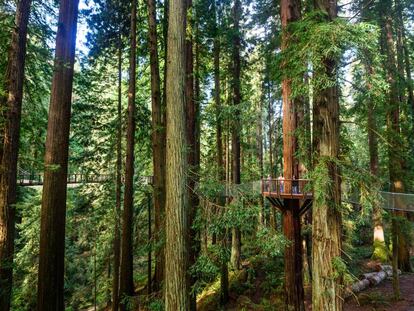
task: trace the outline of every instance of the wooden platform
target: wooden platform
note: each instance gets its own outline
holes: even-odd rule
[[[272,204],[278,208],[283,211],[286,207],[285,200],[297,200],[298,202],[297,206],[299,207],[301,215],[311,208],[313,199],[313,194],[311,186],[310,180],[304,179],[263,179],[261,182],[261,191],[262,195],[268,199]]]
[[[308,199],[312,199],[313,197],[313,193],[282,193],[265,191],[261,193],[263,194],[262,195],[266,197],[271,197],[283,199],[297,199],[301,200]]]

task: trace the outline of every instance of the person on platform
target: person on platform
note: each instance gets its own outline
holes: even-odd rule
[[[284,179],[281,173],[278,178],[279,189],[281,193],[284,191]]]
[[[299,182],[296,177],[296,175],[293,175],[292,186],[293,195],[294,194],[299,194]]]
[[[271,175],[269,174],[266,179],[265,182],[265,192],[271,192],[271,184],[272,180],[271,179]]]

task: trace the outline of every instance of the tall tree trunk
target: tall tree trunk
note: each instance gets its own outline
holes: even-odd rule
[[[119,32],[118,43],[118,89],[117,112],[117,135],[116,150],[117,154],[116,167],[116,195],[115,218],[113,249],[114,254],[113,263],[112,298],[112,310],[117,311],[119,307],[119,296],[120,258],[121,252],[120,229],[121,201],[122,183],[121,179],[122,171],[122,40],[121,35]]]
[[[193,47],[196,42],[193,34],[187,34],[186,39],[186,112],[187,142],[188,174],[188,179],[187,183],[189,195],[188,216],[189,239],[188,243],[189,251],[189,255],[188,272],[195,263],[200,249],[200,240],[197,231],[193,226],[199,202],[197,194],[194,192],[197,183],[199,162],[198,159],[198,148],[199,144],[197,140],[199,139],[197,125],[198,121],[197,112],[198,98],[195,98],[194,58]],[[187,0],[187,16],[192,17],[186,21],[188,25],[197,32],[197,27],[195,24],[192,5],[192,0]],[[190,293],[190,310],[196,310],[196,292]],[[196,280],[194,276],[189,274],[189,286],[191,287],[195,284]],[[198,84],[200,82],[197,77]],[[198,50],[196,45],[196,50]]]
[[[78,9],[78,0],[61,0],[60,4],[58,28],[56,39],[56,48],[49,113],[45,157],[45,166],[41,213],[41,223],[37,303],[37,310],[64,310],[64,263],[65,241],[66,198],[69,136],[73,78]]]
[[[4,118],[3,136],[1,140],[2,145],[0,151],[1,170],[0,177],[0,285],[2,288],[0,296],[0,311],[8,311],[10,307],[12,284],[15,226],[15,213],[14,204],[16,203],[17,165],[19,146],[21,111],[23,92],[23,87],[26,52],[27,30],[28,21],[30,12],[31,0],[20,0],[17,6],[15,21],[15,26],[12,32],[11,46],[9,50],[8,61],[5,78],[5,95],[0,97],[1,113]]]
[[[269,153],[270,177],[273,178],[275,177],[274,162],[276,159],[276,168],[277,166],[277,158],[275,159],[273,158],[274,150],[276,149],[273,145],[273,131],[275,127],[277,131],[278,123],[276,119],[274,123],[272,123],[272,119],[274,115],[272,104],[272,100],[270,88],[270,79],[268,65],[266,62],[266,69],[267,83],[266,88],[268,103],[268,116],[269,130],[268,134],[269,138]],[[277,225],[276,222],[276,212],[275,208],[271,204],[269,215],[269,224],[271,228],[276,230]],[[275,136],[275,143],[277,146],[277,136]]]
[[[232,95],[233,105],[236,110],[234,113],[234,117],[232,127],[232,174],[233,184],[240,184],[241,181],[240,176],[240,135],[241,129],[239,105],[241,101],[240,78],[241,67],[240,54],[241,41],[240,36],[240,26],[239,26],[242,8],[240,0],[235,0],[233,10],[233,20],[234,26],[232,59],[233,59]],[[232,238],[231,261],[234,269],[240,269],[241,243],[241,235],[240,228],[232,228]]]
[[[370,173],[374,178],[378,178],[379,172],[379,157],[377,133],[378,131],[377,120],[375,114],[375,106],[372,98],[368,97],[366,101],[368,143],[370,167]],[[384,261],[388,261],[388,252],[384,237],[384,232],[382,216],[382,212],[379,206],[379,202],[375,202],[373,208],[372,214],[373,228],[373,253],[372,258]],[[366,86],[368,93],[372,91],[371,77],[375,73],[372,64],[372,60],[374,56],[369,53],[369,51],[365,51],[364,55],[365,59],[364,63]],[[369,0],[365,0],[361,2],[361,20],[368,20],[374,9],[374,4]]]
[[[148,10],[149,38],[150,61],[151,73],[151,88],[152,110],[152,142],[154,179],[153,183],[154,199],[155,225],[155,239],[157,247],[155,251],[156,262],[154,284],[154,290],[161,290],[161,284],[164,279],[164,245],[160,246],[160,242],[164,240],[164,227],[165,199],[165,125],[163,122],[163,112],[160,83],[159,60],[158,54],[157,37],[156,6],[155,0],[147,0]]]
[[[187,181],[188,167],[187,163],[186,114],[185,110],[186,104],[186,63],[185,58],[186,46],[185,42],[186,34],[186,0],[170,0],[169,7],[168,53],[167,82],[166,86],[167,114],[166,195],[166,236],[165,259],[166,266],[165,283],[165,307],[167,311],[190,310],[190,291],[187,271],[189,259],[188,236],[189,232],[188,223],[188,196]]]
[[[379,12],[381,12],[381,20],[385,46],[384,50],[386,54],[386,65],[387,79],[390,86],[389,103],[387,111],[387,133],[389,144],[388,152],[389,160],[389,171],[391,187],[391,192],[404,192],[404,185],[403,178],[404,174],[403,167],[403,160],[402,156],[403,148],[400,141],[400,127],[399,122],[400,106],[398,80],[396,77],[397,72],[396,57],[394,45],[392,18],[389,13],[389,9],[393,4],[388,0],[379,4]],[[409,244],[399,225],[396,229],[398,236],[398,266],[403,271],[411,272],[411,268],[409,250]],[[403,219],[406,219],[406,214],[403,210],[395,213]]]
[[[256,146],[256,156],[259,167],[259,172],[261,181],[264,177],[264,172],[263,149],[263,121],[262,117],[263,105],[263,101],[264,97],[262,95],[258,105],[258,114],[256,128],[257,145]],[[258,230],[264,226],[265,222],[264,200],[263,196],[260,196],[259,201],[258,227]]]
[[[343,309],[342,286],[342,276],[335,277],[335,263],[341,260],[342,239],[341,232],[342,225],[340,185],[340,174],[337,162],[339,155],[339,107],[338,88],[336,84],[330,87],[316,91],[314,105],[314,142],[316,154],[315,169],[319,171],[323,182],[314,181],[315,194],[319,194],[314,197],[313,206],[312,240],[313,244],[312,251],[313,257],[312,268],[313,266],[312,306],[313,310],[318,311],[322,310],[333,311]],[[331,21],[337,17],[337,2],[329,0],[314,0],[315,9],[327,12],[326,20]],[[326,57],[324,61],[325,75],[335,83],[336,80],[337,61]]]
[[[369,149],[370,167],[370,171],[373,176],[378,177],[378,141],[376,136],[377,134],[377,125],[375,118],[375,114],[373,102],[369,98],[368,101],[367,106],[368,110],[368,143]],[[384,231],[382,217],[382,212],[377,203],[373,208],[373,225],[374,229],[373,236],[373,257],[380,260],[385,261],[388,259],[388,252],[386,248],[384,236]]]
[[[378,178],[378,174],[379,160],[378,155],[377,122],[375,116],[374,104],[370,97],[367,100],[367,122],[368,142],[370,166],[370,173],[376,178]],[[373,206],[372,218],[373,222],[373,258],[383,261],[388,261],[388,253],[384,237],[384,231],[382,217],[382,212],[379,206],[379,202]],[[369,81],[370,77],[374,74],[371,64],[366,63],[365,67],[367,72],[367,89],[369,90],[373,88]]]
[[[148,252],[147,273],[147,294],[151,296],[152,290],[152,239],[152,224],[151,201],[151,197],[148,193],[147,196],[147,203],[148,223],[148,245],[149,243]]]
[[[269,138],[269,157],[270,173],[270,177],[274,177],[273,148],[273,124],[272,126],[273,111],[271,98],[270,87],[270,80],[268,76],[267,94],[268,92],[268,122],[269,130],[268,134]],[[277,121],[276,119],[275,126],[277,129]],[[266,67],[268,66],[267,64]],[[277,135],[276,138],[277,140]],[[277,158],[276,161],[277,163]]]
[[[218,179],[220,183],[225,183],[225,166],[223,152],[223,144],[222,121],[221,113],[222,109],[221,104],[221,91],[220,68],[220,54],[221,52],[219,27],[216,0],[213,0],[213,10],[215,22],[214,27],[214,40],[213,44],[214,64],[214,93],[216,124],[216,146],[217,152],[216,157],[218,173]],[[222,305],[226,304],[228,301],[228,264],[227,260],[222,260],[221,264],[220,284],[221,288],[220,295],[220,301]],[[225,249],[227,248],[226,233],[224,230],[220,236],[221,247]],[[223,196],[218,199],[218,203],[221,207],[225,205],[225,200]]]
[[[127,122],[126,145],[125,179],[124,196],[124,202],[122,220],[121,266],[120,271],[120,294],[121,302],[125,297],[130,297],[134,295],[133,269],[133,215],[134,205],[133,201],[134,193],[133,183],[134,175],[134,160],[135,130],[136,126],[135,113],[136,85],[136,50],[137,46],[136,39],[137,15],[137,4],[136,0],[131,0],[131,17],[130,40],[129,78],[128,101],[128,117]],[[121,303],[121,310],[127,310],[127,303]]]
[[[299,200],[289,199],[284,199],[283,222],[283,231],[285,236],[290,242],[285,248],[284,256],[285,282],[285,293],[286,305],[288,310],[304,310],[303,274],[301,224],[299,211],[300,209]],[[297,148],[297,143],[295,133],[297,126],[297,118],[300,102],[298,98],[292,99],[291,84],[290,78],[286,76],[282,81],[283,115],[283,170],[285,179],[289,179],[298,178],[298,161],[295,156]],[[300,1],[294,0],[282,0],[280,8],[283,34],[282,39],[282,50],[288,49],[289,41],[289,24],[300,19]],[[283,190],[289,193],[292,191],[292,183],[285,182]]]

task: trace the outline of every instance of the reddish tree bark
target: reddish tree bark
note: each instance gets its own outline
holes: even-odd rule
[[[200,243],[198,235],[198,231],[193,228],[193,223],[195,219],[197,210],[199,203],[198,197],[194,190],[197,182],[199,162],[198,159],[199,151],[197,150],[199,146],[197,131],[197,123],[198,117],[197,100],[195,97],[194,61],[193,44],[195,39],[194,36],[187,34],[186,39],[186,116],[187,138],[187,149],[188,169],[189,169],[187,182],[189,194],[188,218],[189,230],[189,262],[188,271],[195,264],[200,248]],[[196,293],[190,293],[190,310],[196,310]],[[195,284],[196,280],[193,275],[189,275],[189,286],[191,287]],[[191,12],[192,8],[192,0],[187,0],[187,12]],[[196,27],[193,18],[186,21],[192,28]],[[193,15],[188,13],[187,13],[189,17]]]
[[[3,120],[3,136],[0,143],[2,144],[0,151],[1,170],[0,179],[0,287],[2,288],[0,296],[0,311],[6,311],[10,309],[10,304],[12,284],[15,226],[15,212],[14,205],[16,202],[16,193],[17,163],[19,147],[21,112],[23,92],[23,87],[26,52],[27,32],[29,16],[30,12],[31,0],[19,0],[17,7],[15,20],[9,52],[5,78],[5,95],[0,98],[0,107]]]
[[[166,85],[167,131],[166,170],[166,234],[165,261],[166,265],[165,284],[165,311],[190,310],[190,291],[187,272],[189,259],[188,238],[189,231],[188,222],[188,190],[187,186],[188,162],[187,154],[186,115],[185,109],[186,105],[186,63],[185,59],[186,47],[185,39],[186,35],[186,0],[169,0],[168,61]]]
[[[56,40],[56,49],[48,123],[45,157],[45,166],[41,213],[40,251],[39,260],[37,310],[64,310],[64,269],[65,235],[66,203],[67,176],[70,118],[72,94],[73,76],[78,9],[78,0],[61,0],[60,4],[58,28]]]
[[[112,310],[118,310],[119,306],[119,290],[120,264],[121,248],[120,225],[121,207],[122,185],[121,177],[122,179],[122,42],[121,33],[119,33],[118,38],[118,89],[117,112],[117,132],[116,151],[117,155],[116,162],[116,194],[115,217],[115,222],[113,248],[114,255],[113,262],[112,299]]]
[[[163,111],[161,93],[158,48],[157,43],[158,39],[157,34],[156,9],[156,4],[155,0],[147,0],[148,12],[149,36],[150,65],[151,71],[151,89],[152,111],[152,143],[154,179],[153,183],[154,199],[155,225],[155,233],[154,238],[158,243],[163,240],[164,232],[165,195],[165,124],[163,124]],[[155,250],[156,263],[153,287],[154,291],[159,291],[164,278],[164,246],[162,245]]]
[[[327,57],[323,60],[324,68],[322,72],[316,74],[324,75],[335,84],[326,88],[319,89],[314,96],[313,119],[315,158],[315,167],[325,175],[321,177],[330,181],[323,183],[314,182],[315,192],[320,194],[314,198],[312,213],[312,277],[312,309],[318,311],[338,311],[343,309],[343,300],[342,296],[343,280],[341,276],[334,277],[336,270],[335,261],[341,260],[342,238],[342,217],[340,209],[341,203],[340,172],[337,162],[339,155],[339,132],[340,128],[339,115],[339,102],[338,89],[336,81],[337,60]],[[315,9],[326,13],[326,22],[334,20],[337,16],[337,0],[314,0]]]
[[[285,199],[283,213],[283,231],[285,236],[290,242],[285,248],[284,258],[285,280],[285,298],[288,310],[304,310],[304,296],[302,268],[303,270],[302,255],[301,221],[299,212],[300,208],[300,201],[292,199]],[[297,145],[296,139],[297,117],[300,101],[292,98],[291,83],[291,79],[287,76],[282,79],[283,119],[283,170],[285,179],[299,178],[298,173],[298,161],[295,156]],[[282,0],[280,8],[283,34],[282,37],[282,50],[286,49],[290,43],[289,32],[289,24],[300,19],[300,1],[294,0]],[[288,193],[292,191],[292,182],[284,182],[284,191]]]
[[[231,135],[232,139],[232,178],[233,184],[240,184],[241,180],[240,171],[241,173],[240,164],[240,135],[241,129],[239,106],[241,99],[240,79],[241,69],[240,50],[241,46],[240,29],[240,21],[242,8],[240,0],[235,0],[233,10],[233,29],[234,33],[233,37],[232,58],[233,65],[232,72],[232,95],[233,105],[236,110],[233,118]],[[235,269],[240,269],[241,243],[241,235],[240,228],[233,228],[232,233],[231,263]]]
[[[389,171],[391,187],[391,192],[404,192],[404,184],[403,177],[404,175],[402,154],[403,150],[400,140],[400,99],[399,94],[400,90],[398,86],[396,57],[393,33],[392,17],[389,12],[388,8],[392,6],[392,2],[388,0],[379,4],[379,12],[382,13],[381,22],[385,46],[384,51],[386,54],[386,65],[387,79],[390,86],[389,101],[387,112],[387,133],[389,145],[388,151],[389,157]],[[409,244],[405,236],[401,231],[400,227],[394,229],[398,235],[398,267],[403,271],[411,272],[411,268],[409,250]],[[395,213],[403,219],[407,217],[406,212],[400,211]]]
[[[130,41],[129,77],[128,102],[128,117],[127,121],[126,150],[125,175],[124,202],[122,220],[122,236],[121,251],[120,284],[120,297],[121,301],[127,296],[134,296],[133,268],[133,243],[132,239],[133,231],[133,211],[134,207],[133,202],[134,190],[133,186],[134,168],[134,160],[135,130],[136,126],[135,113],[136,85],[136,50],[137,46],[136,39],[137,15],[137,4],[136,0],[131,0],[131,18]],[[121,310],[126,310],[126,304],[122,303]]]

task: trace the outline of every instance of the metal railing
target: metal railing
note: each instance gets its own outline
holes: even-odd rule
[[[109,181],[114,179],[114,176],[109,174],[84,174],[80,173],[78,174],[68,174],[67,179],[67,184],[97,183],[101,183]],[[32,186],[43,185],[44,179],[43,174],[35,173],[26,173],[17,175],[17,184],[21,186]],[[139,176],[137,179],[138,182],[142,184],[153,185],[153,176]],[[124,182],[124,178],[122,176],[122,182]]]
[[[312,191],[310,185],[311,180],[307,179],[272,179],[269,178],[261,180],[261,190],[262,194],[266,196],[281,197],[312,197]]]

